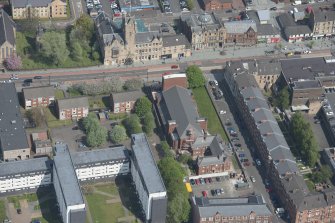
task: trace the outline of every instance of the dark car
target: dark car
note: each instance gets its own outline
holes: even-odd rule
[[[272,11],[276,11],[277,9],[277,7],[273,7],[269,9]]]
[[[191,185],[195,185],[195,180],[193,179],[191,179],[190,182]]]
[[[17,214],[22,214],[22,211],[19,207],[17,210]]]
[[[219,182],[221,182],[221,178],[220,177],[216,177],[216,181]]]
[[[35,76],[34,79],[42,79],[44,77],[40,76]]]
[[[241,144],[238,143],[234,145],[237,147],[241,147]]]
[[[32,83],[34,81],[31,79],[26,79],[25,78],[24,83]]]
[[[24,83],[23,82],[22,87],[25,87],[30,86],[30,83]]]

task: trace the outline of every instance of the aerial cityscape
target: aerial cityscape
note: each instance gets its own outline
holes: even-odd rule
[[[335,0],[0,0],[0,223],[296,223],[335,223]]]

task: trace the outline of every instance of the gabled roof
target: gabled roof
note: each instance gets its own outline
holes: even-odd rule
[[[286,148],[284,147],[288,148],[288,146],[285,139],[283,135],[275,134],[269,134],[271,135],[263,136],[263,140],[265,143],[267,147],[268,151],[270,151],[275,148],[278,147],[282,148],[282,147]]]
[[[16,26],[16,25],[12,19],[9,16],[3,9],[0,9],[0,46],[6,42],[6,41],[10,43],[10,44],[14,46],[15,44],[15,39],[14,30]]]
[[[248,107],[250,112],[255,112],[259,109],[265,110],[263,108],[267,106],[267,102],[265,100],[258,98],[254,98],[256,99],[246,100],[246,103]]]
[[[57,100],[58,106],[59,109],[61,110],[65,109],[78,108],[83,108],[81,107],[87,108],[89,107],[88,98],[86,97],[76,97],[78,98],[73,98],[61,99]]]
[[[116,103],[124,102],[135,101],[141,97],[145,95],[144,94],[142,91],[138,90],[136,91],[130,91],[124,92],[112,93],[111,96],[113,98],[113,102]]]
[[[253,118],[257,125],[258,125],[262,124],[260,123],[266,121],[276,122],[276,121],[272,114],[271,110],[270,110],[266,108],[259,108],[259,109],[252,113]]]
[[[52,86],[40,86],[42,87],[37,87],[23,88],[22,91],[25,99],[30,99],[42,97],[54,97],[55,95],[55,88]]]
[[[165,91],[162,92],[164,100],[165,101],[160,103],[165,103],[168,111],[169,120],[175,120],[177,124],[176,130],[180,138],[185,137],[188,130],[192,129],[193,133],[198,136],[203,135],[202,130],[197,120],[199,119],[199,115],[196,108],[196,105],[193,100],[190,91],[185,88],[177,86],[174,86]]]
[[[256,32],[257,32],[257,29],[256,22],[252,20],[240,20],[238,21],[228,21],[224,23],[224,25],[227,31],[227,33],[231,33],[233,34],[238,33],[242,34],[247,32],[251,29]]]

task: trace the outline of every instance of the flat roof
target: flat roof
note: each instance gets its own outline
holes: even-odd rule
[[[79,152],[73,153],[71,154],[74,165],[80,165],[89,163],[93,163],[105,161],[117,160],[124,159],[128,159],[129,155],[128,151],[125,146],[119,146],[117,147],[101,149],[90,151]]]
[[[138,134],[131,134],[132,142],[132,149],[133,155],[136,160],[139,169],[138,171],[141,176],[149,194],[150,193],[166,192],[166,189],[155,161],[148,141],[146,136],[143,132]]]
[[[51,168],[50,164],[53,162],[46,157],[40,157],[42,158],[37,158],[24,160],[20,161],[4,162],[0,163],[0,176],[16,175],[17,174],[28,173],[40,171],[50,171]]]
[[[74,167],[73,162],[66,144],[56,144],[56,154],[54,157],[54,166],[56,170],[58,179],[65,202],[67,206],[70,206],[84,203],[83,197],[81,191],[77,177]]]
[[[0,149],[3,151],[15,150],[20,149],[29,149],[28,141],[22,118],[20,111],[20,107],[16,90],[14,83],[0,83],[0,144]]]

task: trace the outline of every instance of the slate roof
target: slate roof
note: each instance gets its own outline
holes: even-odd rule
[[[270,10],[258,10],[257,13],[260,21],[266,21],[270,20]]]
[[[53,162],[46,157],[40,157],[42,158],[37,158],[18,161],[12,162],[4,162],[0,163],[0,176],[8,176],[26,173],[40,172],[40,171],[44,172],[45,171],[51,171],[51,163]]]
[[[313,9],[314,17],[314,21],[317,22],[323,22],[334,21],[335,19],[335,12],[332,10],[324,10],[322,11],[318,9]]]
[[[222,139],[218,136],[209,136],[208,138],[210,137],[210,141],[211,141],[209,145],[205,145],[209,147],[211,154],[211,155],[206,156],[197,158],[197,164],[199,167],[204,166],[216,164],[221,164],[225,162],[227,157],[225,147],[221,142],[222,142]],[[199,140],[199,139],[200,138],[196,139]]]
[[[177,124],[176,130],[180,138],[186,137],[187,130],[191,129],[194,131],[195,135],[199,136],[203,135],[202,130],[197,120],[200,117],[196,109],[196,105],[193,100],[191,96],[190,91],[182,87],[178,86],[174,86],[163,92],[163,97],[164,101],[159,102],[161,103],[165,103],[167,111],[167,116],[166,120],[175,120]]]
[[[146,32],[136,33],[135,35],[135,39],[136,43],[148,43],[152,42],[155,38],[161,38],[160,35],[161,34],[157,31],[148,31],[150,32]]]
[[[219,19],[218,19],[214,13],[204,13],[200,14],[183,14],[181,15],[181,19],[185,24],[186,22],[187,26],[191,28],[192,32],[201,32],[205,30],[216,30],[222,27],[223,27],[223,25]]]
[[[112,93],[111,96],[113,99],[114,103],[127,102],[131,101],[135,101],[141,97],[145,95],[144,94],[142,91],[138,90],[139,91],[131,91],[115,93]]]
[[[285,35],[288,37],[292,35],[309,34],[313,33],[312,32],[309,26],[305,25],[298,25],[296,26],[289,26],[284,29]]]
[[[153,193],[166,192],[166,189],[155,161],[153,155],[151,151],[150,145],[145,134],[143,133],[137,134],[131,134],[132,144],[132,155],[135,162],[135,167],[131,168],[135,168],[138,166],[137,170],[141,178],[143,185],[146,189],[149,194]]]
[[[273,24],[257,24],[257,32],[258,36],[260,36],[265,35],[263,36],[270,35],[279,35],[279,30],[274,27]]]
[[[83,108],[81,107],[87,108],[89,107],[88,98],[86,97],[78,97],[74,98],[70,98],[62,99],[57,100],[59,110],[75,108]]]
[[[253,75],[250,74],[248,68],[249,70],[249,64],[241,61],[230,61],[232,62],[227,62],[228,66],[225,67],[225,71],[227,74],[228,75],[233,75],[234,77],[235,82],[236,82],[239,89],[243,89],[247,87],[253,86],[254,87],[258,87],[258,85]]]
[[[0,149],[3,151],[13,150],[20,149],[29,149],[29,146],[22,118],[20,111],[20,107],[18,97],[14,83],[0,83],[0,144]]]
[[[294,84],[293,88],[296,89],[304,89],[317,88],[321,88],[321,85],[319,81],[317,80],[307,80],[305,81],[295,81]]]
[[[185,45],[186,47],[190,47],[190,43],[186,37],[184,37],[186,36],[181,34],[179,35],[174,35],[164,36],[162,37],[163,43],[163,47],[168,47],[181,45]]]
[[[214,217],[218,213],[221,215],[228,217],[231,216],[248,216],[251,212],[255,212],[256,215],[267,216],[271,216],[272,214],[266,205],[263,201],[262,197],[259,195],[255,195],[245,198],[219,198],[197,197],[191,197],[192,202],[196,207],[196,211],[199,212],[200,217]]]
[[[14,22],[9,16],[3,9],[0,9],[0,46],[3,44],[7,41],[12,45],[15,46],[15,40],[14,29],[16,28],[16,24]]]
[[[11,0],[11,3],[14,8],[24,8],[29,5],[32,7],[45,7],[53,1],[51,0]]]
[[[123,23],[121,19],[112,20],[106,13],[102,12],[94,20],[100,37],[103,41],[105,45],[109,44],[115,40],[119,41],[121,43],[125,42],[124,41],[122,33],[122,25]]]
[[[240,20],[238,21],[226,21],[224,24],[225,27],[227,31],[227,33],[231,33],[235,34],[236,33],[241,34],[246,33],[251,27],[256,33],[257,31],[257,26],[255,21],[251,20]]]
[[[292,16],[287,13],[283,13],[276,17],[278,22],[278,23],[282,29],[286,29],[284,28],[291,26],[295,26],[297,25],[294,20]]]
[[[23,88],[22,91],[25,99],[32,99],[42,97],[54,97],[55,95],[55,90],[53,86],[40,86],[42,87],[37,87]]]

